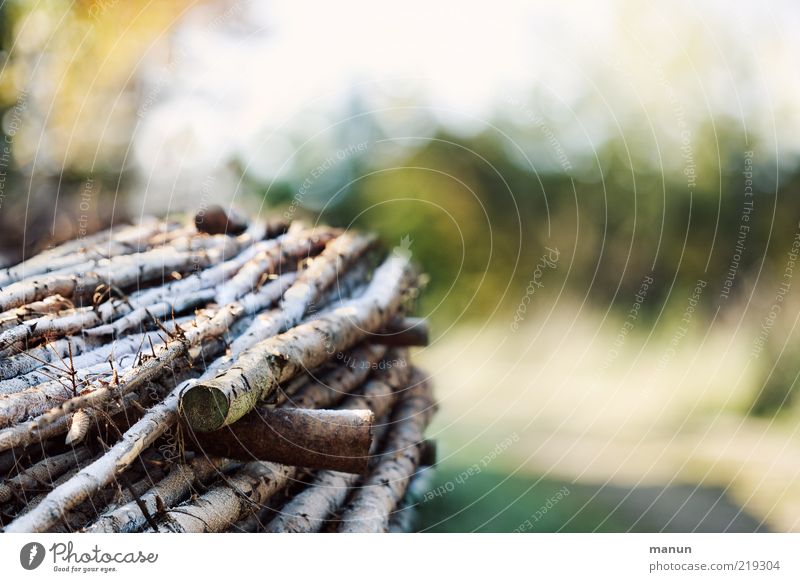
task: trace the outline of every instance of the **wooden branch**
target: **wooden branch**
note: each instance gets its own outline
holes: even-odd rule
[[[47,314],[20,324],[12,328],[0,333],[0,357],[11,355],[25,349],[34,340],[41,338],[55,339],[80,332],[84,329],[102,323],[95,311],[90,308],[80,308],[66,313]]]
[[[358,482],[358,476],[342,472],[327,470],[318,473],[312,485],[294,497],[267,526],[266,532],[289,532],[296,533],[320,531],[329,515],[344,502],[351,489]],[[383,417],[389,412],[397,394],[407,385],[409,374],[408,365],[382,369],[374,379],[365,385],[360,394],[349,397],[343,405],[344,409],[365,407],[369,407],[377,417]],[[393,349],[386,358],[391,361],[405,361],[407,354]],[[374,453],[380,440],[384,426],[379,426],[370,450]]]
[[[6,311],[33,302],[42,300],[53,294],[59,294],[76,302],[91,298],[97,288],[102,285],[124,289],[171,272],[186,272],[196,268],[204,268],[219,262],[224,258],[239,253],[241,241],[228,237],[222,237],[214,247],[195,251],[177,251],[170,249],[159,248],[134,255],[117,256],[109,259],[92,260],[77,267],[71,267],[63,273],[56,271],[50,274],[15,282],[0,290],[0,311]]]
[[[31,420],[0,430],[0,451],[49,439],[66,432],[70,425],[70,415],[74,416],[72,408],[62,405]],[[217,337],[207,340],[202,344],[200,352],[180,359],[169,368],[172,372],[168,381],[172,382],[171,387],[190,378],[197,376],[191,372],[193,366],[198,362],[217,357],[224,349],[225,345],[222,338]],[[134,401],[140,400],[135,392],[126,394],[120,399],[112,397],[103,411],[98,408],[77,408],[76,411],[85,411],[90,418],[90,425],[96,427],[101,417],[108,417],[126,411]],[[211,377],[219,365],[227,360],[220,358],[209,365],[207,372]],[[150,380],[151,385],[158,379],[154,378]]]
[[[386,352],[386,348],[382,346],[362,345],[347,353],[341,360],[336,361],[337,365],[332,369],[323,373],[318,377],[312,375],[304,380],[302,384],[295,390],[286,395],[282,406],[300,408],[322,408],[331,407],[343,397],[349,394],[362,384],[370,374],[374,365],[381,360]]]
[[[278,273],[282,266],[314,256],[323,249],[326,243],[335,237],[336,231],[326,228],[321,229],[307,230],[300,228],[292,228],[284,235],[276,239],[276,244],[263,251],[244,264],[232,278],[222,283],[217,289],[216,303],[227,304],[257,289],[265,277]]]
[[[274,463],[260,462],[252,462],[245,465],[243,469],[227,479],[224,484],[214,486],[192,503],[168,511],[159,523],[158,531],[190,533],[219,532],[245,516],[254,504],[259,504],[287,486],[295,476],[296,468]]]
[[[115,445],[108,450],[104,455],[80,471],[70,480],[57,487],[44,498],[41,503],[6,526],[6,532],[44,532],[57,523],[63,514],[97,493],[117,475],[127,469],[143,450],[151,444],[177,421],[177,407],[178,395],[177,390],[149,410],[145,416],[130,428]]]
[[[180,314],[190,309],[200,307],[210,302],[214,297],[214,289],[202,289],[181,295],[174,295],[168,299],[130,309],[132,302],[125,302],[126,309],[119,308],[115,311],[114,315],[126,314],[110,324],[100,324],[102,320],[99,315],[94,326],[83,330],[86,335],[97,336],[112,335],[116,337],[128,331],[136,328],[154,319],[167,319],[173,315]]]
[[[63,361],[73,357],[73,366],[77,369],[88,367],[112,359],[116,355],[122,355],[139,352],[142,346],[149,346],[150,342],[163,344],[163,331],[155,331],[142,334],[134,334],[111,341],[76,336],[56,340],[45,345],[28,350],[0,360],[0,382],[5,383],[6,380],[17,380],[20,376],[45,367],[49,372],[56,368],[64,369]],[[167,332],[174,333],[176,326],[181,327],[194,317],[166,321],[163,325]]]
[[[81,532],[97,518],[98,509],[112,503],[119,495],[119,487],[124,485],[125,489],[122,495],[124,499],[144,494],[152,485],[153,480],[160,480],[163,474],[160,469],[152,468],[145,472],[149,477],[140,480],[141,471],[137,471],[133,481],[129,481],[127,477],[119,483],[115,483],[116,487],[106,487],[88,499],[79,504],[63,515],[59,522],[53,525],[49,531],[55,533],[70,533]]]
[[[0,428],[4,428],[25,419],[43,414],[54,406],[61,404],[92,385],[108,385],[112,384],[115,372],[119,374],[124,374],[132,370],[138,358],[137,354],[129,354],[122,357],[112,367],[111,363],[105,362],[90,367],[75,371],[74,375],[66,374],[60,374],[57,378],[18,392],[7,394],[0,394]]]
[[[295,282],[286,292],[278,308],[256,318],[246,331],[233,342],[231,349],[232,357],[236,357],[245,350],[266,339],[298,324],[312,305],[322,299],[324,291],[332,285],[342,273],[344,268],[358,260],[374,242],[374,239],[355,235],[351,233],[345,233],[328,243],[321,254],[309,262],[306,268],[300,272]]]
[[[374,337],[372,341],[389,346],[403,346],[407,347],[418,346],[427,346],[429,343],[429,328],[427,320],[423,318],[416,318],[408,317],[406,318],[392,321],[387,327]]]
[[[4,503],[12,499],[15,492],[39,489],[43,483],[50,482],[90,457],[89,451],[84,446],[62,454],[47,457],[10,479],[0,484],[0,503]]]
[[[366,473],[374,418],[370,410],[324,410],[278,409],[263,407],[254,410],[233,424],[217,431],[202,433],[188,432],[197,451],[208,455],[247,461],[257,460],[318,469],[331,469],[348,473]]]
[[[140,501],[150,516],[157,516],[160,507],[172,507],[187,497],[192,488],[198,484],[205,484],[239,464],[234,461],[225,459],[210,459],[203,457],[197,457],[186,464],[175,465],[165,478],[140,495]],[[140,505],[135,501],[130,501],[124,505],[106,510],[97,520],[85,529],[89,533],[130,533],[138,531],[148,523]]]
[[[108,335],[126,330],[144,320],[148,317],[147,309],[153,305],[172,302],[177,298],[212,289],[215,295],[217,288],[226,282],[256,257],[264,253],[275,253],[283,243],[285,236],[280,238],[257,242],[246,248],[239,254],[221,263],[187,276],[177,281],[172,281],[160,286],[142,290],[125,299],[114,299],[100,305],[97,310],[103,321],[109,321],[125,315],[126,321],[108,325],[102,325],[85,331],[89,335]],[[274,269],[280,268],[285,271],[292,271],[294,267],[291,259],[298,260],[302,255],[293,256],[290,254],[285,257],[287,264],[274,265]]]
[[[47,314],[57,313],[71,309],[73,306],[69,300],[56,294],[39,301],[32,303],[1,313],[0,314],[0,332],[17,326],[22,322]]]
[[[169,511],[159,526],[159,531],[186,532],[215,532],[222,531],[245,517],[254,505],[262,505],[271,497],[288,486],[297,474],[297,468],[275,463],[256,461],[247,464],[222,484],[217,485],[194,501]],[[377,379],[364,386],[363,398],[347,401],[357,408],[364,408],[367,403],[380,408],[370,408],[374,412],[383,412],[391,406],[392,396],[397,392],[397,388]],[[389,372],[379,372],[381,378],[393,382],[402,368],[396,368]]]
[[[144,450],[178,421],[177,407],[179,395],[194,380],[180,383],[159,403],[153,406],[100,458],[80,471],[72,478],[53,490],[40,504],[8,525],[5,531],[46,531],[56,523],[61,515],[78,505],[99,491],[132,464]],[[33,430],[11,432],[6,436],[7,444],[18,446],[26,444],[36,437],[36,432],[60,434],[67,429],[67,418],[64,414],[56,417],[55,421]],[[135,394],[126,394],[117,406],[123,411],[135,398]],[[213,374],[224,358],[218,358],[205,374]],[[3,447],[3,436],[0,430],[0,451]]]
[[[39,429],[33,422],[20,424],[1,430],[0,431],[0,451],[4,451],[16,447],[24,447],[34,443],[38,443],[62,434],[68,430],[69,419],[66,415]]]
[[[359,477],[345,471],[379,470],[370,460],[390,458],[390,450],[376,456],[386,425],[373,427],[375,411],[386,420],[410,374],[405,354],[376,343],[420,344],[427,341],[424,321],[402,321],[417,279],[406,258],[395,254],[374,271],[373,239],[330,227],[312,228],[295,223],[274,228],[261,222],[234,224],[238,218],[213,207],[198,225],[149,225],[76,241],[0,273],[0,461],[11,477],[0,483],[0,504],[6,502],[2,522],[8,532],[88,531],[223,531],[257,513],[263,522],[276,516],[273,509],[291,502],[293,480],[307,481],[314,466],[318,483],[344,487],[334,495],[314,500],[314,486],[308,488],[314,525],[323,521],[351,495]],[[103,448],[73,464],[63,453],[65,432],[67,444],[100,442]],[[175,464],[174,447],[184,454],[188,443],[190,453]],[[348,392],[342,409],[332,410]],[[98,504],[107,509],[97,518]]]
[[[227,212],[219,205],[213,204],[202,210],[197,213],[194,218],[194,223],[198,232],[212,234],[239,235],[247,229],[247,220],[245,216],[231,208]]]
[[[410,533],[417,530],[419,518],[418,507],[426,495],[433,487],[435,469],[421,460],[421,466],[410,479],[405,495],[401,503],[391,512],[388,527],[388,533]]]
[[[421,455],[421,443],[424,438],[424,431],[435,410],[435,403],[429,386],[420,372],[415,372],[412,382],[416,384],[405,391],[393,415],[394,424],[388,437],[380,463],[346,506],[341,518],[340,532],[384,532],[388,531],[390,514],[402,499],[410,479],[418,468]]]
[[[243,303],[247,297],[240,302],[234,302],[220,309],[212,311],[210,316],[183,331],[183,336],[159,346],[155,351],[155,356],[130,369],[114,384],[106,382],[94,383],[80,395],[69,398],[64,395],[65,386],[61,386],[60,396],[54,397],[61,402],[58,406],[40,414],[36,421],[39,428],[75,411],[87,407],[101,408],[112,398],[126,395],[158,377],[171,364],[178,359],[190,353],[190,348],[204,342],[209,342],[223,335],[235,321],[245,313],[247,309]],[[288,274],[271,282],[249,296],[254,309],[262,308],[272,303],[280,297],[285,285],[285,278],[294,274]],[[38,400],[42,397],[30,393],[29,398]],[[20,407],[16,406],[15,413],[20,414]]]
[[[269,397],[281,382],[285,382],[304,370],[316,367],[339,351],[347,350],[367,335],[380,329],[400,308],[404,298],[404,293],[410,284],[410,267],[407,259],[392,257],[377,269],[370,286],[362,297],[348,302],[313,321],[296,327],[281,335],[264,341],[241,354],[234,367],[214,379],[197,384],[183,394],[181,400],[181,411],[188,424],[196,431],[212,431],[236,421],[254,407],[257,401]]]
[[[240,253],[218,264],[191,274],[177,280],[167,282],[162,285],[143,289],[135,292],[126,298],[118,299],[111,299],[96,307],[103,321],[110,321],[133,310],[138,309],[190,293],[212,288],[234,275],[243,265],[261,251],[277,244],[273,239],[267,241],[258,241],[246,248]],[[107,332],[101,329],[86,331],[93,335],[101,335]]]
[[[85,352],[98,347],[100,342],[82,337],[72,337],[57,340],[46,345],[7,357],[0,358],[0,379],[5,380],[14,378],[50,364],[60,364],[61,359],[68,357],[71,349],[74,357]]]
[[[47,273],[53,270],[79,264],[96,256],[111,256],[133,252],[137,252],[142,245],[147,245],[147,240],[160,232],[175,230],[180,226],[176,223],[163,223],[153,219],[134,226],[119,226],[79,239],[66,242],[52,249],[44,251],[15,266],[0,270],[0,287],[30,277]]]

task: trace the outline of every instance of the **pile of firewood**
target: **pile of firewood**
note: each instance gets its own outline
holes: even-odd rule
[[[383,251],[373,237],[333,228],[277,221],[246,221],[217,207],[200,212],[192,224],[147,220],[138,225],[119,227],[52,248],[0,273],[0,524],[6,532],[41,532],[404,531],[413,528],[414,498],[424,492],[436,449],[422,435],[436,408],[427,376],[409,363],[408,348],[428,341],[425,321],[408,317],[422,281],[405,250]]]

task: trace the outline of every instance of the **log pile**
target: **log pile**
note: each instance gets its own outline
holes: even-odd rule
[[[404,531],[412,528],[414,499],[430,471],[433,446],[423,435],[436,407],[426,375],[409,362],[409,347],[427,342],[426,322],[409,316],[422,280],[405,252],[384,252],[373,237],[327,227],[295,223],[252,221],[213,207],[184,224],[152,219],[65,243],[0,272],[0,524],[5,532],[309,532]]]

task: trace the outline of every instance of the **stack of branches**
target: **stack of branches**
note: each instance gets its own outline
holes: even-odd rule
[[[218,207],[206,210],[191,223],[148,220],[63,244],[0,272],[0,524],[6,532],[218,532],[405,531],[413,527],[414,498],[434,462],[435,448],[423,435],[436,406],[426,375],[409,362],[408,348],[427,343],[426,321],[409,317],[422,280],[404,252],[383,252],[373,237],[327,227],[281,222],[247,221]]]

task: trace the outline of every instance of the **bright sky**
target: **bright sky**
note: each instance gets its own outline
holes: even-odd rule
[[[779,151],[793,162],[800,147],[800,88],[797,31],[800,27],[798,4],[786,1],[755,5],[743,1],[643,3],[632,0],[464,3],[453,0],[430,2],[408,0],[398,10],[381,3],[348,0],[332,3],[242,1],[196,9],[176,30],[169,53],[147,65],[148,87],[140,111],[143,119],[136,136],[136,159],[151,182],[192,187],[211,174],[226,175],[231,160],[239,160],[256,179],[298,178],[336,149],[359,141],[359,121],[345,123],[365,110],[384,136],[428,136],[439,126],[465,136],[498,125],[546,170],[563,170],[552,151],[561,146],[570,156],[572,171],[578,174],[591,164],[593,149],[624,132],[636,162],[669,167],[680,162],[681,132],[713,117],[746,130],[768,157]]]

